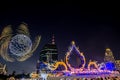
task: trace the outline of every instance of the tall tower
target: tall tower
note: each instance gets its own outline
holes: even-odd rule
[[[36,66],[36,73],[38,74],[40,70],[40,61],[38,59]]]
[[[104,60],[106,62],[111,62],[115,63],[115,61],[112,51],[111,52],[110,48],[106,48]]]
[[[108,47],[105,52],[105,56],[104,61],[105,61],[106,69],[111,71],[116,70],[116,66],[114,57],[112,52]]]
[[[40,59],[39,60],[43,62],[49,62],[50,63],[55,61],[58,60],[58,54],[57,47],[55,43],[55,38],[53,34],[52,38],[52,42],[44,45],[40,53]]]
[[[116,60],[116,69],[119,70],[120,73],[120,60]]]

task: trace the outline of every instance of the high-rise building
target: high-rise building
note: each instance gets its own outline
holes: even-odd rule
[[[115,60],[112,52],[110,48],[106,48],[104,60],[106,62],[111,62],[115,63]]]
[[[58,60],[58,54],[57,47],[55,43],[55,39],[53,34],[52,41],[52,43],[45,44],[42,49],[40,53],[40,59],[38,60],[45,62],[50,62],[48,63],[53,62],[57,60]]]
[[[120,60],[117,60],[115,61],[116,65],[116,69],[120,71]]]
[[[40,73],[41,70],[46,70],[47,71],[46,63],[45,65],[44,62],[51,63],[52,63],[58,60],[58,54],[57,47],[55,43],[55,39],[53,34],[52,38],[52,42],[44,45],[40,53],[39,60],[37,62],[36,68],[36,72],[37,74]]]
[[[115,69],[120,71],[120,60],[115,60],[112,52],[108,47],[105,52],[104,62],[110,62],[114,63],[115,67]]]

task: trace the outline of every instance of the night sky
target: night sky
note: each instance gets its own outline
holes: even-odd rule
[[[119,54],[120,56],[120,32],[119,25],[120,27],[119,20],[119,13],[116,7],[114,7],[110,5],[87,5],[87,4],[83,6],[77,5],[79,4],[74,5],[70,2],[67,4],[26,4],[21,2],[21,3],[18,2],[17,4],[13,3],[8,4],[8,6],[1,6],[0,11],[0,33],[2,32],[3,28],[7,25],[11,24],[14,31],[22,21],[28,24],[31,35],[31,38],[33,41],[36,35],[40,35],[42,36],[41,41],[38,48],[37,49],[30,58],[23,62],[7,62],[0,57],[0,62],[4,64],[7,64],[8,72],[8,73],[12,73],[14,69],[17,73],[21,73],[23,70],[28,73],[29,72],[35,71],[36,65],[36,63],[39,58],[39,54],[42,48],[46,43],[50,43],[52,38],[52,34],[56,35],[55,36],[55,42],[56,42],[59,54],[59,60],[64,58],[64,56],[68,50],[68,46],[69,47],[72,40],[74,40],[76,44],[76,46],[79,46],[81,52],[83,52],[85,56],[87,61],[90,59],[94,60],[98,60],[98,62],[102,62],[104,57],[105,49],[105,48],[109,47],[113,52],[115,59],[120,59]]]

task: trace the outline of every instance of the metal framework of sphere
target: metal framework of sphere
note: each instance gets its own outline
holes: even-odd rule
[[[22,56],[30,52],[32,47],[32,43],[31,39],[27,36],[22,34],[17,34],[19,35],[15,35],[10,42],[9,47],[11,53],[17,56]]]
[[[15,35],[11,26],[11,25],[6,26],[3,30],[0,36],[0,56],[5,60],[10,62],[14,62],[15,60],[20,61],[24,61],[31,57],[33,54],[33,53],[37,48],[40,42],[41,36],[37,35],[39,36],[36,36],[34,41],[31,40],[30,33],[28,27],[28,25],[24,23],[20,24],[15,32]]]

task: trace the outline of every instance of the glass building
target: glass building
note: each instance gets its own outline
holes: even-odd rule
[[[50,63],[55,61],[58,60],[58,54],[57,47],[55,43],[54,36],[52,38],[52,43],[45,44],[42,49],[40,53],[40,56],[39,60],[43,62],[49,62]]]

